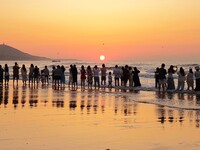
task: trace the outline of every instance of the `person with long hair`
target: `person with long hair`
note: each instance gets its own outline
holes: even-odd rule
[[[87,73],[86,71],[87,75],[88,89],[91,88],[92,88],[93,80],[93,74],[92,70],[90,66],[87,67]]]
[[[26,85],[27,77],[27,71],[25,65],[23,64],[21,69],[21,73],[23,85]]]
[[[9,81],[9,68],[7,64],[6,63],[4,68],[5,78],[5,85],[8,85]]]
[[[168,70],[167,84],[167,90],[175,90],[175,87],[173,74],[175,73],[174,67],[175,66],[171,65]]]
[[[85,88],[85,84],[86,76],[86,71],[83,65],[82,64],[80,72],[81,76],[80,78],[81,80],[81,88]]]
[[[194,76],[192,68],[191,69],[190,67],[189,72],[187,75],[187,81],[186,79],[188,87],[187,89],[189,90],[191,86],[192,91],[193,89],[194,91]]]

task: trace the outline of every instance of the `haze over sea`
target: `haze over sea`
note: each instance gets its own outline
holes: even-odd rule
[[[120,66],[127,64],[133,67],[137,67],[141,71],[140,76],[142,87],[141,89],[132,91],[126,90],[102,88],[98,90],[79,89],[73,90],[67,87],[60,89],[54,89],[51,85],[23,86],[20,80],[18,86],[13,86],[12,81],[10,82],[8,87],[0,86],[0,118],[1,122],[0,127],[1,128],[0,141],[1,149],[7,150],[14,149],[48,149],[98,150],[106,149],[115,150],[130,150],[135,149],[144,150],[148,149],[153,150],[166,150],[170,149],[178,150],[199,149],[200,145],[199,135],[200,131],[200,96],[195,93],[186,93],[158,92],[154,87],[154,72],[156,67],[160,67],[161,63],[165,63],[167,69],[171,64],[184,67],[187,71],[191,67],[195,67],[199,63],[194,61],[188,62],[171,62],[136,62],[132,61],[126,62],[102,62],[73,61],[68,61],[55,62],[49,61],[18,61],[19,67],[24,63],[28,69],[31,63],[42,69],[46,64],[51,71],[52,65],[64,65],[66,68],[66,82],[68,82],[68,70],[70,64],[76,64],[79,70],[81,65],[85,66],[89,65],[92,67],[97,64],[100,68],[103,63],[111,70],[117,64]],[[12,67],[15,61],[0,61],[0,65],[8,64],[10,68],[11,79],[12,77]],[[177,86],[177,78],[175,82]]]

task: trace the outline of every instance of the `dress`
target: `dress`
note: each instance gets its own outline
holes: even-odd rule
[[[175,90],[175,86],[174,82],[173,73],[169,72],[168,71],[167,85],[167,90]]]
[[[26,69],[21,68],[22,81],[27,81],[27,73]]]
[[[133,77],[134,87],[136,87],[141,86],[140,79],[139,80],[139,75],[137,75],[141,72],[139,70],[135,70],[134,72],[133,70]]]

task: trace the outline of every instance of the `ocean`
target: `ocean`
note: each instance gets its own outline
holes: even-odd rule
[[[200,64],[199,62],[189,61],[182,62],[174,61],[162,61],[164,62],[158,61],[147,61],[143,62],[131,61],[122,61],[104,62],[100,62],[80,61],[81,60],[74,61],[70,60],[68,61],[53,62],[51,61],[17,61],[19,66],[22,66],[22,64],[25,64],[27,69],[29,68],[30,64],[32,64],[37,65],[40,69],[40,70],[44,68],[44,67],[46,64],[48,68],[51,73],[52,67],[52,66],[63,65],[66,69],[65,74],[66,78],[66,82],[67,84],[69,77],[68,79],[69,73],[69,68],[70,64],[75,64],[77,67],[79,71],[81,67],[82,64],[83,66],[84,64],[85,68],[89,65],[93,68],[96,64],[98,67],[102,67],[102,64],[105,63],[105,64],[108,69],[107,74],[109,71],[113,72],[113,67],[114,69],[115,65],[121,66],[125,66],[126,64],[132,67],[136,67],[140,70],[140,74],[139,74],[142,85],[142,87],[145,87],[150,88],[155,86],[154,73],[157,67],[160,67],[162,63],[165,63],[166,65],[166,69],[168,69],[170,65],[173,65],[179,67],[177,68],[183,67],[187,73],[190,67],[194,69],[194,67]],[[12,80],[12,68],[14,65],[15,61],[0,61],[0,63],[4,68],[4,64],[7,63],[9,67],[10,77]],[[174,74],[175,82],[177,85],[177,74]],[[80,71],[79,72],[78,71],[80,77]],[[79,77],[78,77],[79,80],[81,78]]]

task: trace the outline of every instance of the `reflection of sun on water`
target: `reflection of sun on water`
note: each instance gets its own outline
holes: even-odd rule
[[[105,60],[105,56],[103,55],[101,55],[100,58],[101,61]]]

